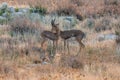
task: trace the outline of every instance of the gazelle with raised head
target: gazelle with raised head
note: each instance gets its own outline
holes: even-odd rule
[[[48,39],[53,41],[53,47],[57,46],[58,37],[59,37],[57,33],[54,33],[50,31],[43,31],[41,34],[42,39],[41,46],[42,48],[44,45],[44,44]]]
[[[47,31],[43,31],[41,34],[42,39],[41,46],[42,49],[45,53],[44,52],[45,58],[42,60],[45,61],[43,60],[45,59],[49,60],[48,55],[46,52],[46,48],[44,48],[44,45],[47,40],[49,40],[53,41],[53,49],[55,52],[53,53],[56,53],[56,49],[59,35],[56,33],[54,33],[50,31],[45,30]],[[53,56],[54,58],[54,55],[50,55]]]
[[[85,47],[86,46],[82,43],[82,39],[85,37],[85,33],[80,30],[69,30],[61,31],[58,27],[58,23],[57,25],[53,22],[55,22],[55,19],[51,21],[52,29],[50,30],[54,33],[58,34],[64,41],[64,49],[66,45],[66,41],[70,38],[74,37],[75,39],[79,44],[79,52],[78,53],[80,52],[81,48],[81,47]],[[68,50],[69,53],[69,46],[67,42]],[[78,55],[79,54],[77,54],[77,55]]]

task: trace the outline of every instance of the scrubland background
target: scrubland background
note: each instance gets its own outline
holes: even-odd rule
[[[120,80],[120,0],[0,0],[0,80]],[[86,34],[86,38],[81,41],[85,44],[85,48],[82,49],[78,56],[74,56],[78,53],[79,46],[73,37],[67,41],[70,43],[70,54],[68,54],[67,48],[64,52],[63,45],[63,41],[60,41],[59,46],[57,53],[56,54],[52,48],[52,41],[48,40],[46,44],[46,53],[48,54],[49,60],[41,61],[45,56],[43,50],[42,52],[41,43],[42,39],[40,35],[42,31],[47,30],[51,30],[51,22],[54,18],[56,19],[55,23],[59,23],[58,27],[62,30],[69,30],[73,29],[82,30]]]

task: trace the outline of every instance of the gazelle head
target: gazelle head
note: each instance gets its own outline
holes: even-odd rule
[[[51,31],[54,33],[58,33],[60,31],[58,26],[59,24],[60,23],[55,24],[55,20],[54,18],[51,22],[52,27]]]
[[[56,27],[60,24],[59,23],[55,23],[55,19],[54,18],[51,22],[52,27]]]
[[[55,24],[55,19],[51,20],[51,25],[54,26]]]

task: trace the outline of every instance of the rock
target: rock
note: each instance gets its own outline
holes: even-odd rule
[[[97,39],[98,37],[98,41],[111,40],[115,40],[117,36],[114,34],[102,34],[98,35]]]
[[[8,9],[10,12],[11,13],[15,13],[15,9],[13,7],[9,7]]]
[[[73,17],[63,17],[63,22],[62,22],[64,29],[65,29],[69,30],[67,29],[73,29],[76,24],[77,24],[77,20]]]
[[[67,20],[71,22],[74,18],[72,17],[66,17],[62,20]]]
[[[106,39],[105,38],[104,35],[98,35],[98,41],[102,41]]]
[[[114,34],[109,34],[105,35],[105,37],[108,41],[108,39],[115,40],[117,36]]]
[[[62,24],[63,24],[64,31],[65,30],[71,29],[72,26],[70,25],[70,21],[64,20]]]
[[[2,14],[2,16],[8,18],[10,15],[10,13],[6,12]]]
[[[12,13],[11,16],[11,17],[15,18],[13,17],[18,17],[26,15],[25,14],[21,12],[14,12],[16,13]]]
[[[47,62],[42,62],[43,65],[50,64]]]
[[[30,12],[28,8],[20,8],[19,11],[20,12],[26,13]]]
[[[39,20],[40,20],[40,15],[37,13],[31,13],[30,15],[30,19],[34,21]]]

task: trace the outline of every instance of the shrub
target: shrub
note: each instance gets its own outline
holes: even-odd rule
[[[4,9],[0,9],[0,16],[4,15],[2,14],[6,12],[5,11]]]
[[[84,5],[83,1],[81,0],[71,0],[72,3],[78,6],[80,6]]]
[[[63,56],[62,57],[60,62],[60,66],[66,67],[70,67],[76,69],[83,69],[84,65],[82,61],[81,62],[79,56],[69,56],[71,55],[67,56],[65,55]]]
[[[0,19],[0,24],[4,24],[7,23],[7,19],[1,16]]]
[[[1,17],[4,12],[1,10],[0,11],[0,15]]]
[[[76,15],[77,14],[76,7],[74,5],[67,3],[66,4],[67,6],[58,5],[60,6],[52,13],[55,13],[59,15],[60,16],[65,16]],[[65,4],[64,4],[64,5],[65,5]]]
[[[104,0],[105,5],[118,5],[118,0]]]
[[[18,12],[19,10],[19,8],[15,8],[15,12]]]
[[[74,14],[74,10],[73,10],[70,8],[61,8],[63,9],[56,10],[56,13],[61,16],[64,15],[65,15],[65,16]]]
[[[6,10],[8,8],[8,4],[5,2],[3,2],[1,6],[2,11],[3,10]]]
[[[25,33],[29,33],[32,34],[36,33],[39,27],[37,27],[41,25],[36,26],[34,22],[33,22],[29,19],[24,16],[22,17],[17,17],[13,19],[10,23],[11,27],[11,36],[19,34],[24,35]]]
[[[38,13],[43,15],[47,13],[47,12],[46,8],[40,7],[42,6],[38,7],[40,6],[35,6],[35,7],[30,9],[30,12],[33,13]]]

